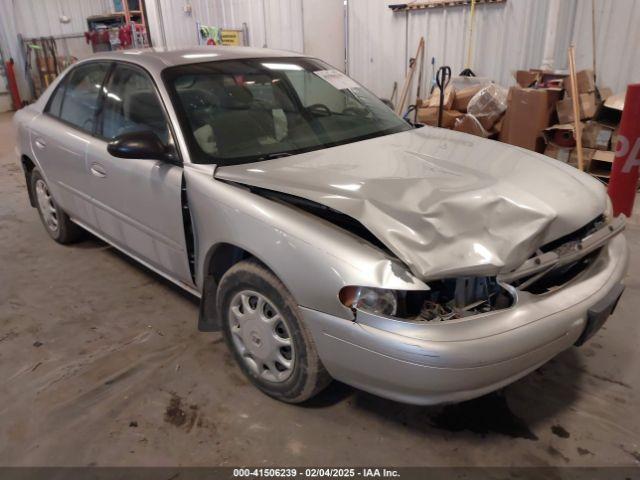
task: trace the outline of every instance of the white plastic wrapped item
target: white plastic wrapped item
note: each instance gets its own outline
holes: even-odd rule
[[[507,108],[507,89],[495,84],[491,84],[479,90],[469,102],[467,108],[467,112],[475,116],[481,123],[486,130],[489,130],[497,121]]]

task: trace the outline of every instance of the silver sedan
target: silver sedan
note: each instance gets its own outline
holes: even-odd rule
[[[87,230],[202,299],[198,326],[201,331],[221,331],[244,374],[263,392],[287,402],[302,402],[319,392],[334,378],[381,396],[418,405],[460,401],[479,396],[517,380],[569,347],[582,344],[600,328],[619,300],[628,259],[622,220],[614,218],[604,188],[596,180],[558,161],[508,145],[456,132],[407,123],[356,82],[317,59],[276,51],[218,47],[176,51],[154,50],[101,54],[77,63],[60,76],[35,103],[17,112],[18,150],[32,206],[37,208],[47,233],[59,243],[72,243]]]

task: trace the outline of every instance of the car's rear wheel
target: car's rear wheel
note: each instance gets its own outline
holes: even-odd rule
[[[31,183],[30,187],[36,198],[36,205],[42,222],[48,234],[57,242],[63,244],[68,244],[78,240],[81,236],[82,232],[81,228],[72,222],[66,213],[58,206],[53,197],[45,180],[39,170],[36,168],[32,170],[30,177]]]
[[[312,397],[328,385],[331,379],[321,362],[311,335],[304,325],[294,299],[279,279],[260,263],[254,260],[246,260],[233,266],[221,279],[218,292],[218,310],[223,321],[223,331],[226,342],[243,372],[252,383],[268,395],[289,403],[300,403]]]

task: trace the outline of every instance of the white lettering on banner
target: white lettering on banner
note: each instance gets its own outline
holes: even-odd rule
[[[636,141],[623,166],[622,173],[629,174],[634,167],[640,166],[640,136]],[[616,149],[615,156],[619,158],[625,156],[629,152],[630,142],[625,136],[620,135]]]

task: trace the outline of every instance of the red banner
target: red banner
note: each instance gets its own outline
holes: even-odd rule
[[[621,213],[629,217],[632,211],[638,183],[640,160],[640,84],[628,85],[624,106],[619,132],[619,140],[615,147],[615,157],[608,189],[609,195],[612,201],[615,217]]]

